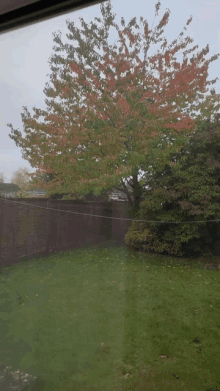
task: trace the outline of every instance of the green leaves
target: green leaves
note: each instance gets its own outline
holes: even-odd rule
[[[147,238],[142,235],[144,228],[138,229],[132,227],[126,239],[127,243],[131,242],[135,239],[136,246],[147,246],[157,252],[161,252],[162,248],[172,255],[175,246],[177,251],[176,255],[184,254],[183,249],[188,256],[199,255],[203,247],[208,246],[212,247],[218,238],[218,229],[220,217],[220,207],[219,203],[220,197],[220,171],[219,167],[220,159],[219,151],[220,143],[220,134],[216,133],[213,125],[207,128],[209,135],[209,142],[204,142],[204,135],[205,131],[203,127],[195,133],[190,142],[186,143],[180,153],[176,155],[176,166],[171,165],[172,161],[166,160],[166,164],[162,165],[153,165],[153,174],[148,181],[151,190],[146,193],[146,199],[140,203],[140,209],[138,215],[142,217],[146,216],[146,222],[145,226],[151,234],[156,233],[155,242],[150,244]],[[211,237],[204,237],[203,226],[210,227],[209,232]],[[209,219],[215,222],[205,224]],[[151,224],[151,220],[159,222]],[[210,167],[210,162],[214,162],[214,164]],[[163,225],[162,221],[168,222]],[[173,221],[176,224],[168,223]],[[189,224],[185,223],[189,220]]]

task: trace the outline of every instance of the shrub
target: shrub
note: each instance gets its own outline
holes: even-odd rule
[[[170,153],[169,158],[163,158],[167,152],[157,152],[160,159],[153,162],[153,174],[147,183],[151,190],[147,191],[145,198],[139,205],[139,209],[136,214],[136,218],[145,222],[132,223],[125,237],[125,244],[132,248],[181,256],[199,256],[204,251],[211,254],[219,237],[213,233],[218,229],[219,223],[215,221],[211,225],[207,220],[220,220],[220,161],[219,157],[220,147],[220,138],[219,125],[214,126],[204,123],[201,127],[185,145],[179,153]],[[201,233],[206,230],[206,237]],[[154,221],[158,223],[149,222]]]
[[[152,252],[168,254],[172,254],[178,256],[184,255],[180,250],[181,244],[176,241],[176,243],[173,239],[169,240],[169,238],[163,238],[163,232],[158,228],[150,228],[146,218],[146,222],[132,222],[132,224],[125,236],[125,243],[129,248],[137,250],[141,250],[145,252]],[[139,208],[143,207],[143,203],[141,203]],[[143,213],[141,218],[143,220]],[[136,214],[136,218],[139,216]]]

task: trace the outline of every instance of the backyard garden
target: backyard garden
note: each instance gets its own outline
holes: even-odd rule
[[[108,246],[104,244],[59,252],[46,257],[38,257],[6,267],[1,268],[0,281],[0,361],[3,365],[0,369],[0,389],[6,390],[77,391],[123,391],[162,390],[213,391],[220,390],[220,288],[219,260],[179,258],[155,254],[137,252],[124,246]],[[205,266],[211,263],[215,266]]]

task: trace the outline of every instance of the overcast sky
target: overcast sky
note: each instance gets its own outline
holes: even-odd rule
[[[96,17],[102,17],[99,4],[72,12],[10,32],[0,35],[0,51],[1,55],[0,70],[0,98],[1,102],[0,119],[0,173],[3,173],[6,183],[10,183],[12,174],[19,168],[26,168],[33,173],[37,168],[32,168],[28,162],[22,158],[22,151],[9,136],[11,130],[6,123],[11,123],[14,129],[19,129],[25,137],[21,115],[24,111],[21,106],[27,106],[30,114],[34,115],[33,107],[43,109],[47,108],[45,101],[47,97],[43,92],[46,82],[50,83],[49,75],[52,73],[48,61],[51,55],[55,53],[53,49],[54,44],[52,32],[62,31],[61,39],[63,43],[70,43],[77,46],[65,36],[70,32],[67,27],[66,20],[74,21],[76,27],[81,28],[80,16],[89,24]],[[215,54],[220,53],[220,2],[214,2],[203,0],[180,1],[172,0],[161,0],[161,6],[159,13],[154,22],[154,27],[159,23],[167,8],[171,11],[168,25],[165,26],[163,36],[167,38],[168,44],[178,37],[184,26],[188,27],[183,37],[190,36],[195,40],[186,48],[188,49],[198,44],[200,46],[189,57],[209,45],[210,51],[205,58],[209,59]],[[112,10],[116,15],[115,20],[121,30],[121,19],[123,15],[126,25],[135,15],[137,23],[140,23],[140,16],[147,20],[150,29],[154,20],[156,0],[151,1],[135,0],[111,0]],[[220,77],[219,72],[220,58],[210,63],[208,81]],[[118,32],[112,27],[110,33],[109,44],[113,44],[118,38]],[[148,52],[150,56],[154,54],[160,46],[153,44]],[[220,79],[212,87],[220,94]],[[193,19],[189,26],[185,24],[192,14]],[[182,62],[182,55],[177,55],[178,61]],[[139,56],[143,61],[143,53],[140,52]],[[132,28],[133,32],[137,33],[138,29]],[[66,52],[60,53],[66,57]],[[96,49],[102,54],[101,50]]]

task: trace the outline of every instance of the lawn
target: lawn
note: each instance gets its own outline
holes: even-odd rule
[[[178,258],[154,254],[144,254],[133,251],[124,246],[119,247],[92,246],[64,252],[58,252],[47,257],[35,258],[1,270],[0,281],[0,361],[11,367],[11,371],[16,371],[35,376],[35,381],[27,386],[24,390],[45,391],[154,391],[205,391],[220,390],[220,270],[204,270],[204,264],[197,259]]]

